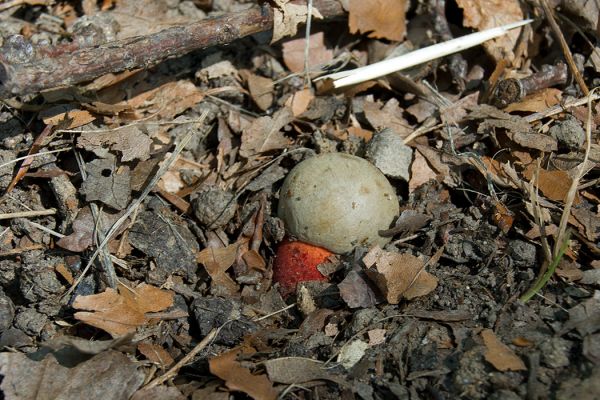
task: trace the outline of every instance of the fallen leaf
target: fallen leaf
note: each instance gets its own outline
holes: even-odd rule
[[[560,103],[562,97],[562,93],[559,89],[553,88],[547,88],[525,97],[518,102],[509,104],[503,111],[510,112],[516,111],[523,112],[540,112]]]
[[[237,359],[242,354],[246,355],[254,353],[254,349],[247,347],[237,347],[209,360],[209,364],[210,372],[224,381],[228,389],[235,391],[240,391],[245,393],[256,400],[275,400],[278,396],[278,392],[274,389],[272,384],[266,375],[253,375],[250,370],[242,366]]]
[[[550,171],[541,168],[537,171],[535,165],[530,165],[523,173],[524,177],[530,180],[535,179],[535,185],[537,186],[544,196],[553,201],[564,202],[572,182],[572,179],[567,172],[558,170]],[[574,204],[578,204],[580,201],[576,196]]]
[[[125,165],[118,167],[115,157],[109,154],[107,158],[98,158],[86,164],[87,178],[82,184],[80,190],[85,196],[87,202],[99,201],[112,208],[118,210],[122,210],[128,205],[131,192],[130,181],[130,167]]]
[[[94,243],[94,235],[96,227],[96,224],[92,214],[90,208],[87,206],[80,210],[72,224],[71,228],[73,232],[70,234],[59,239],[56,243],[59,246],[70,251],[79,253],[84,251]],[[100,212],[102,220],[102,225],[105,229],[110,226],[119,218],[121,214],[109,214],[105,212]],[[114,234],[116,235],[120,234],[126,227],[124,227]]]
[[[249,127],[242,132],[242,142],[240,148],[240,154],[244,157],[248,158],[254,155],[269,151],[285,148],[290,144],[290,140],[283,135],[281,129],[293,120],[293,114],[289,108],[285,107],[276,112],[272,117],[266,116],[255,119]]]
[[[149,360],[154,363],[160,365],[164,369],[168,368],[174,361],[170,354],[161,346],[155,344],[147,343],[139,343],[137,347],[138,351],[143,355]]]
[[[114,337],[121,336],[134,331],[149,320],[144,313],[161,311],[173,305],[173,293],[147,284],[141,284],[133,289],[121,285],[119,291],[109,288],[103,293],[85,296],[77,296],[73,303],[73,308],[92,312],[76,312],[73,317],[90,325],[104,330]]]
[[[369,339],[369,346],[374,346],[385,343],[385,338],[387,331],[386,329],[372,329],[367,332]]]
[[[110,132],[102,131],[87,131],[82,133],[77,140],[77,147],[93,152],[98,156],[102,157],[106,154],[107,148],[122,153],[121,160],[123,162],[131,161],[136,159],[144,161],[150,157],[151,146],[153,142],[149,136],[141,131],[139,127],[130,125],[125,127],[109,131]]]
[[[465,27],[470,27],[478,29],[480,31],[519,21],[524,18],[523,12],[519,0],[457,0],[456,2],[463,11],[463,23]],[[521,30],[519,29],[514,29],[507,34],[495,39],[483,43],[483,46],[496,62],[505,59],[513,62],[514,56],[513,50],[518,40]]]
[[[226,272],[233,264],[236,260],[238,250],[243,243],[235,243],[222,248],[205,248],[197,254],[197,261],[204,266],[207,272],[213,281],[212,285],[222,286],[228,292],[232,294],[238,292],[239,288],[237,284]]]
[[[307,358],[295,357],[285,357],[268,360],[263,363],[269,377],[272,382],[287,384],[296,384],[319,380],[327,380],[346,385],[343,379],[336,377],[329,371],[324,362]]]
[[[406,0],[374,0],[370,1],[356,0],[350,0],[346,3],[349,14],[348,20],[350,33],[360,33],[367,34],[371,38],[386,39],[394,41],[399,41],[404,38],[406,30],[405,16],[406,12]]]
[[[283,60],[287,67],[294,73],[300,73],[304,71],[305,65],[305,58],[306,38],[299,38],[286,41],[282,45]],[[324,32],[319,32],[309,36],[309,67],[312,67],[329,63],[334,57],[333,51],[327,48],[324,42]]]
[[[480,332],[487,350],[484,354],[484,358],[495,368],[500,371],[520,371],[527,370],[527,368],[521,359],[506,345],[500,341],[493,331],[489,329],[486,329]]]
[[[3,377],[0,387],[6,399],[31,400],[52,399],[71,400],[105,398],[110,399],[129,399],[132,395],[144,382],[144,372],[138,368],[138,364],[125,355],[119,352],[107,350],[71,368],[59,364],[53,355],[48,355],[40,361],[35,361],[29,358],[27,354],[22,353],[4,352],[0,353],[0,373]]]
[[[435,180],[437,175],[435,171],[430,167],[426,160],[423,156],[418,149],[414,153],[414,157],[413,161],[411,165],[411,170],[409,184],[409,191],[412,193],[415,189],[431,180]]]
[[[366,272],[369,277],[379,288],[390,304],[398,304],[402,297],[411,298],[428,294],[437,287],[437,278],[425,271],[424,270],[425,263],[420,259],[412,255],[396,253],[385,251],[378,247],[374,247],[362,258],[367,268]]]
[[[397,132],[400,136],[404,138],[414,131],[413,129],[407,121],[402,116],[403,111],[397,99],[392,98],[382,107],[378,104],[371,101],[366,101],[363,106],[363,109],[365,116],[370,124],[377,130],[381,130],[385,128],[389,128]]]
[[[73,129],[87,124],[95,120],[96,117],[86,110],[78,109],[71,105],[58,105],[40,112],[39,116],[46,125],[58,125],[64,121],[68,121],[68,124],[64,125],[62,129]]]
[[[239,73],[246,81],[250,95],[255,103],[261,110],[265,111],[270,107],[273,102],[274,96],[274,84],[272,79],[254,74],[247,70],[243,70]]]
[[[548,135],[543,134],[539,133],[534,133],[512,132],[506,132],[507,137],[516,143],[524,147],[537,150],[548,153],[552,152],[557,151],[558,147],[558,143],[556,139]]]
[[[278,6],[273,9],[273,31],[271,43],[275,43],[282,38],[288,36],[296,36],[298,25],[306,22],[308,11],[306,5],[289,4],[288,0],[274,0],[275,5]],[[322,19],[323,17],[315,7],[312,8],[312,18]]]
[[[285,105],[291,109],[294,117],[297,117],[302,114],[308,109],[310,102],[314,99],[314,95],[311,89],[307,88],[296,92],[291,96],[286,101]]]
[[[381,302],[377,297],[377,295],[373,289],[369,285],[369,283],[363,275],[355,271],[350,271],[344,279],[343,281],[338,284],[340,296],[350,308],[367,308],[372,307]]]

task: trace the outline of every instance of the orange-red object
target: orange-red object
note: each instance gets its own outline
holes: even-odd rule
[[[291,241],[286,238],[278,247],[273,269],[273,281],[279,283],[282,296],[286,297],[295,292],[297,284],[306,281],[328,281],[327,277],[321,274],[317,267],[320,264],[325,262],[333,253],[323,248],[299,241]]]

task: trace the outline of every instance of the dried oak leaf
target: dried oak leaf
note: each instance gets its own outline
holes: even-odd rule
[[[370,101],[366,101],[363,106],[364,113],[367,120],[376,130],[380,130],[384,128],[389,128],[397,132],[400,136],[404,138],[414,131],[413,129],[407,121],[402,116],[403,111],[396,99],[391,99],[382,107],[378,104]]]
[[[286,0],[274,0],[276,6],[273,10],[273,31],[271,43],[275,43],[283,37],[296,35],[298,25],[306,22],[308,11],[306,5],[291,4]],[[313,7],[312,12],[312,17],[315,18],[322,19],[323,17],[317,9]]]
[[[378,247],[374,247],[362,258],[367,268],[366,272],[369,277],[379,288],[390,304],[398,304],[402,297],[410,299],[428,294],[437,287],[437,278],[424,270],[425,263],[420,259],[412,255],[396,253],[385,251]]]
[[[272,384],[266,375],[253,375],[250,370],[242,366],[237,360],[238,356],[251,354],[255,352],[254,348],[246,347],[238,347],[209,360],[209,367],[211,373],[225,381],[225,385],[231,390],[244,392],[255,400],[275,400],[278,396],[278,392],[274,389]]]
[[[197,254],[197,262],[203,265],[212,280],[212,285],[217,285],[231,294],[237,293],[239,289],[238,285],[226,272],[233,264],[236,260],[238,252],[242,243],[235,243],[222,248],[205,248]]]
[[[242,137],[242,142],[240,148],[240,154],[244,157],[249,158],[254,155],[269,151],[285,148],[290,144],[290,140],[282,134],[281,129],[293,120],[293,114],[289,108],[285,107],[276,112],[272,117],[265,116],[255,119],[247,128],[243,130]]]
[[[344,279],[337,285],[339,290],[340,296],[350,308],[367,308],[372,307],[381,302],[376,292],[369,285],[368,279],[362,275],[365,275],[356,271],[350,271]]]
[[[421,155],[420,151],[414,151],[414,159],[411,165],[411,168],[409,184],[409,191],[412,193],[415,189],[431,180],[435,180],[437,175],[435,171],[430,167],[426,159]]]
[[[347,382],[331,373],[322,361],[299,357],[284,357],[265,361],[264,365],[271,381],[286,384],[295,384],[318,380],[326,380],[335,382],[343,386],[348,386]]]
[[[533,94],[527,96],[518,102],[509,104],[504,110],[508,112],[518,111],[523,112],[540,112],[560,103],[562,96],[562,91],[555,88],[547,88]]]
[[[162,368],[168,368],[175,361],[171,356],[163,347],[156,344],[146,343],[140,343],[137,347],[138,351],[153,363],[158,364]]]
[[[104,293],[85,296],[77,296],[72,304],[75,309],[88,310],[84,312],[80,311],[74,314],[75,318],[88,324],[106,331],[114,337],[121,336],[134,331],[138,327],[147,323],[148,319],[144,313],[161,311],[173,305],[173,293],[147,284],[141,284],[133,289],[121,286],[118,292],[108,287]]]
[[[406,0],[374,0],[370,1],[356,0],[349,0],[347,3],[347,9],[349,13],[349,29],[351,33],[368,33],[368,37],[372,38],[385,39],[396,41],[400,41],[404,38],[406,30],[405,14],[406,14]]]
[[[241,70],[240,74],[246,81],[250,95],[255,103],[261,110],[265,111],[272,105],[274,98],[274,84],[272,79],[254,74],[247,70]]]
[[[142,160],[147,160],[150,156],[150,152],[153,141],[148,135],[142,132],[139,127],[130,125],[125,127],[105,132],[89,131],[83,132],[77,140],[77,147],[90,151],[101,157],[105,156],[107,149],[118,151],[122,154],[121,161],[125,162],[137,159]]]
[[[521,371],[527,369],[523,362],[509,347],[500,341],[493,331],[489,329],[485,329],[481,333],[484,343],[487,348],[484,357],[493,367],[500,371]]]
[[[535,184],[546,198],[559,202],[564,202],[571,186],[572,180],[567,171],[554,170],[550,171],[543,169],[536,170],[535,165],[531,165],[523,171],[523,176],[529,180],[533,180],[535,177]],[[573,204],[579,204],[580,200],[577,196]]]
[[[129,399],[132,395],[144,382],[144,372],[138,368],[137,364],[124,354],[113,350],[107,350],[71,368],[61,365],[51,354],[39,361],[34,361],[25,354],[19,353],[4,352],[0,353],[0,373],[3,378],[0,387],[6,399],[30,400],[53,399],[71,400],[104,398],[124,400]]]
[[[58,105],[42,111],[39,114],[39,118],[43,120],[45,124],[59,125],[60,122],[68,121],[68,123],[64,125],[63,129],[73,129],[87,124],[95,120],[96,117],[86,110],[79,109],[72,105],[66,105]]]
[[[456,0],[457,4],[463,11],[463,22],[464,26],[474,28],[480,31],[519,21],[523,19],[524,17],[519,0]],[[496,62],[505,59],[513,62],[514,56],[513,50],[518,40],[520,33],[520,29],[515,29],[507,34],[500,37],[483,43],[483,46]]]
[[[292,72],[301,73],[305,67],[305,56],[306,38],[299,38],[284,42],[282,45],[283,60],[286,65]],[[309,36],[309,66],[315,66],[328,63],[333,60],[334,54],[332,50],[328,49],[324,44],[324,32],[319,32]],[[303,111],[298,114],[294,113],[294,115],[300,115]],[[305,89],[305,91],[310,91],[310,89]]]

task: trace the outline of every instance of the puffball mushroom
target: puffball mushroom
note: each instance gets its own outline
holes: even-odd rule
[[[281,188],[278,209],[278,215],[283,221],[288,234],[304,242],[319,246],[339,254],[349,252],[357,245],[370,246],[375,245],[384,246],[390,239],[379,235],[379,230],[388,229],[399,212],[399,205],[394,189],[384,175],[374,166],[362,158],[342,153],[329,153],[310,158],[300,163],[290,171]]]

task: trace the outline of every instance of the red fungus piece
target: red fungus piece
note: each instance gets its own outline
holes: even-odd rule
[[[317,267],[320,264],[326,262],[328,257],[334,254],[326,249],[299,241],[292,241],[286,238],[280,243],[278,247],[273,269],[273,281],[279,283],[282,296],[286,297],[295,292],[298,283],[309,281],[328,281],[327,277],[321,274]]]

